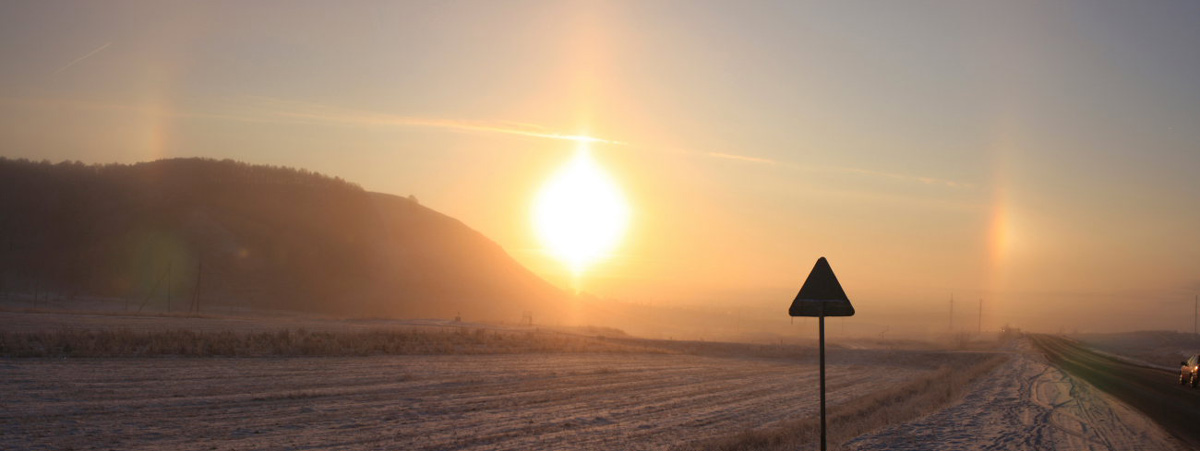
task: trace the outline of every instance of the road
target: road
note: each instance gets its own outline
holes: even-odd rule
[[[1075,377],[1082,379],[1144,413],[1177,438],[1194,448],[1200,448],[1200,428],[1196,426],[1200,419],[1200,390],[1178,385],[1178,372],[1140,366],[1098,353],[1070,340],[1060,337],[1045,335],[1032,335],[1032,342],[1047,357],[1050,362]]]

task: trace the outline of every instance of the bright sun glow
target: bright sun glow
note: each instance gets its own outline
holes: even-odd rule
[[[540,239],[556,257],[566,263],[577,277],[590,264],[606,256],[619,242],[628,226],[630,210],[618,187],[592,159],[585,145],[581,144],[575,156],[546,183],[539,194],[534,207],[534,218],[536,230]]]

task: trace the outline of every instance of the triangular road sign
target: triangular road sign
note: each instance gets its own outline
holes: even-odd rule
[[[790,316],[809,316],[813,317],[824,316],[853,316],[855,311],[826,259],[822,256],[818,260],[789,309]]]

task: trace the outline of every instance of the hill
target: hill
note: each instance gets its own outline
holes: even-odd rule
[[[515,262],[500,246],[456,220],[418,204],[415,199],[368,192],[357,185],[304,170],[203,159],[171,159],[130,165],[34,162],[0,158],[0,293],[51,291],[66,294],[123,297],[155,309],[166,309],[169,296],[178,310],[199,291],[201,303],[310,311],[330,314],[452,318],[458,311],[472,319],[519,319],[525,310],[545,317],[557,314],[564,294]]]

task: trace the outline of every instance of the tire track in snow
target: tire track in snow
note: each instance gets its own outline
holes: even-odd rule
[[[1200,417],[1200,392],[1178,386],[1178,373],[1142,365],[1094,351],[1073,341],[1060,337],[1038,335],[1033,337],[1033,342],[1051,362],[1069,372],[1078,379],[1085,380],[1091,385],[1120,399],[1155,421],[1177,438],[1186,442],[1193,447],[1200,447],[1200,431],[1196,427],[1195,420]]]

